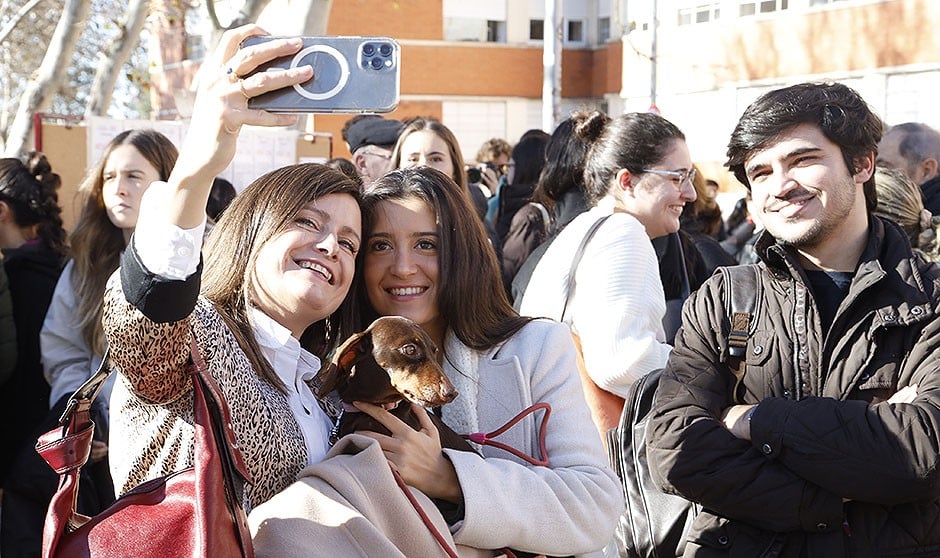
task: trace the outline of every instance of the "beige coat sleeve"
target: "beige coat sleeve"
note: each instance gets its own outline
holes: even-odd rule
[[[300,473],[299,480],[277,495],[254,509],[248,517],[257,558],[308,558],[312,556],[334,556],[370,558],[380,556],[384,558],[430,556],[447,556],[442,547],[394,479],[387,461],[377,442],[367,437],[353,434],[342,438],[334,447],[323,462],[308,467]],[[432,502],[421,492],[411,489],[416,501],[449,548],[456,549],[461,557],[494,555],[465,548],[457,548],[444,520]]]

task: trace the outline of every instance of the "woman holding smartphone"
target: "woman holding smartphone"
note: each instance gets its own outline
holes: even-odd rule
[[[187,369],[193,340],[231,412],[231,428],[254,482],[245,489],[244,507],[251,509],[287,487],[305,466],[321,461],[328,450],[327,437],[331,422],[307,383],[331,348],[349,333],[353,314],[344,303],[354,275],[361,234],[358,184],[338,171],[316,164],[289,165],[259,178],[236,197],[209,236],[203,265],[200,261],[206,204],[214,178],[231,163],[242,125],[285,126],[297,118],[248,108],[250,97],[311,79],[310,66],[242,78],[263,62],[298,52],[300,39],[281,39],[239,50],[242,39],[264,33],[252,24],[225,33],[217,50],[208,58],[187,135],[167,181],[153,183],[142,197],[136,230],[121,258],[121,272],[112,275],[106,291],[103,322],[112,361],[120,372],[111,399],[112,472],[117,493],[124,493],[143,482],[192,466],[194,454],[193,385]]]

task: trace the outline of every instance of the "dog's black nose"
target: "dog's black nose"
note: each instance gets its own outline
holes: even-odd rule
[[[457,397],[458,393],[454,386],[448,383],[440,386],[440,395],[442,399],[448,402],[453,401]]]

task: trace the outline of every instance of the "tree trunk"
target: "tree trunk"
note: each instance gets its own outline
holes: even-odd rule
[[[121,25],[118,35],[113,40],[106,53],[99,57],[99,62],[89,94],[85,112],[85,117],[104,115],[108,110],[112,97],[114,88],[122,68],[130,57],[139,40],[140,34],[146,21],[150,0],[130,0],[124,20]]]
[[[190,88],[194,70],[191,64],[186,64],[187,56],[186,48],[187,40],[185,28],[186,12],[182,3],[177,0],[154,0],[149,4],[151,17],[149,26],[148,41],[151,118],[155,120],[172,120],[190,117],[187,99],[192,95]],[[181,111],[177,99],[183,100],[185,105]]]
[[[329,15],[332,6],[333,0],[307,0],[306,12],[304,30],[303,34],[314,36],[321,36],[326,34]]]
[[[35,76],[28,84],[20,100],[16,114],[6,139],[4,152],[7,157],[16,157],[27,150],[27,145],[31,131],[33,114],[46,109],[50,104],[53,96],[67,75],[67,69],[71,61],[75,45],[84,28],[89,9],[90,0],[66,0],[62,13],[42,62]]]

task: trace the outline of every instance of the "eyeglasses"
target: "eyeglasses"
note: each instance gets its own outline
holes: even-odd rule
[[[641,172],[670,177],[674,185],[677,189],[681,189],[682,185],[687,181],[692,184],[696,176],[697,172],[695,168],[692,168],[686,171],[675,171],[656,169],[642,169]]]
[[[360,154],[365,155],[370,155],[379,157],[385,160],[390,160],[392,156],[391,154],[380,153],[376,152],[369,151],[365,151]]]

